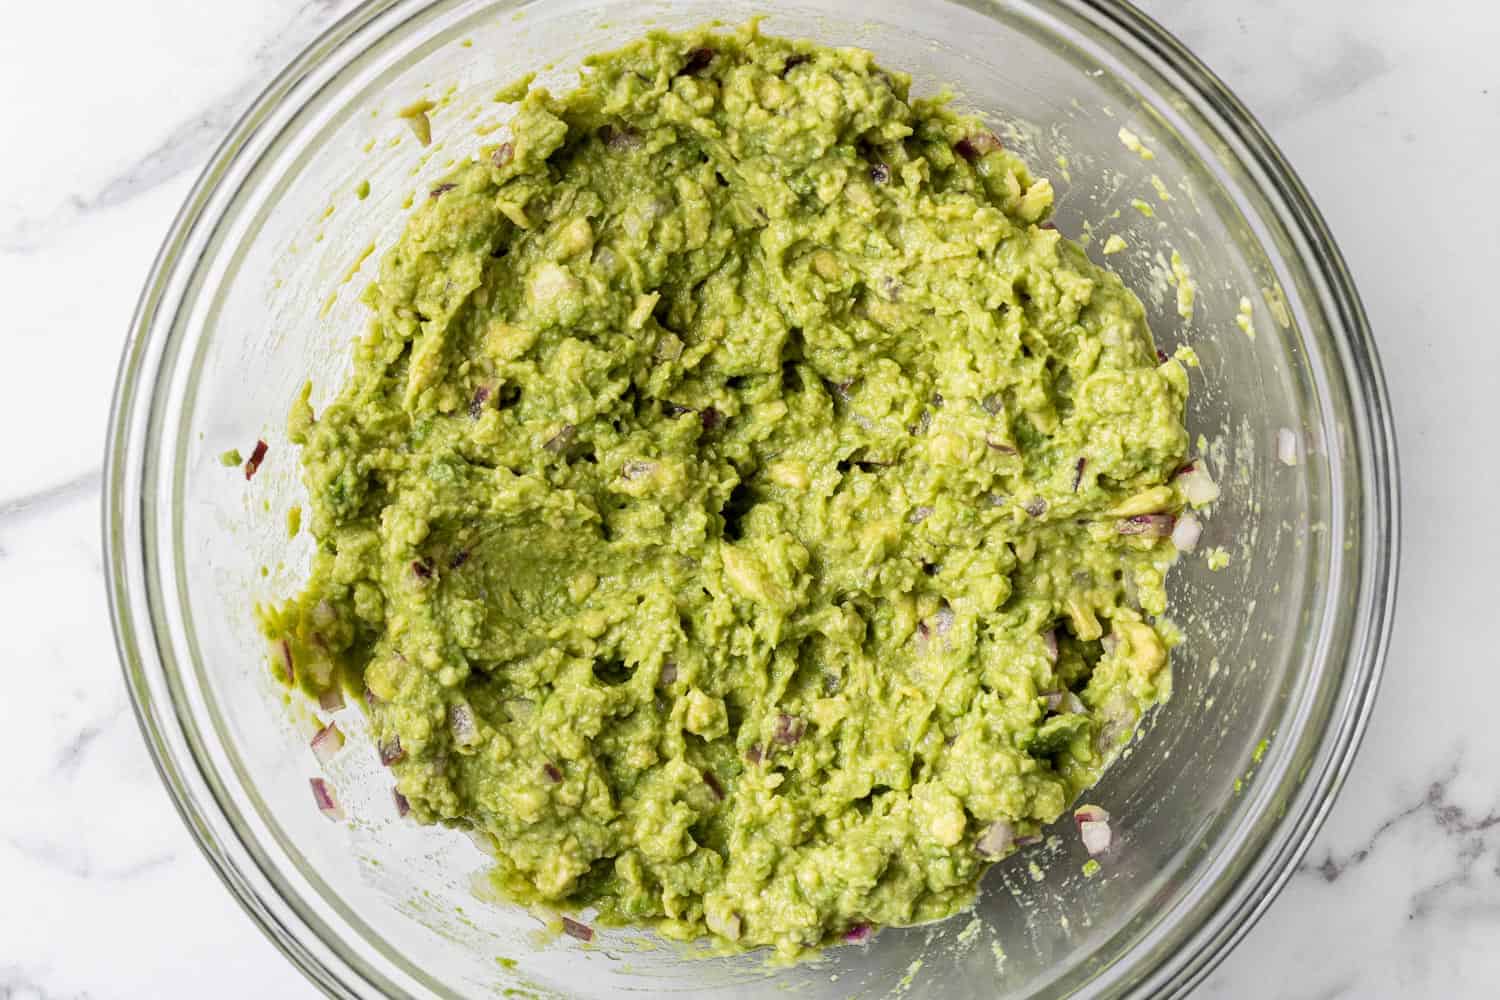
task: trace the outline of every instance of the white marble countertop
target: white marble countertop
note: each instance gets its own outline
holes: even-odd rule
[[[188,838],[150,764],[120,680],[106,612],[97,529],[99,471],[109,391],[132,304],[175,208],[239,107],[316,32],[353,6],[350,0],[159,0],[143,3],[14,4],[0,36],[0,93],[6,94],[6,155],[0,158],[0,288],[10,305],[0,391],[0,603],[7,692],[0,702],[6,761],[0,816],[0,998],[169,997],[210,989],[217,998],[315,995],[239,910]],[[1149,0],[1145,5],[1217,70],[1269,127],[1327,215],[1364,294],[1391,382],[1404,463],[1405,555],[1395,635],[1380,701],[1352,776],[1304,865],[1262,921],[1197,994],[1214,998],[1493,997],[1500,985],[1500,759],[1492,739],[1500,676],[1491,630],[1500,547],[1492,510],[1500,485],[1492,441],[1500,419],[1500,323],[1493,305],[1500,267],[1500,67],[1494,57],[1500,9],[1486,0],[1219,0]]]

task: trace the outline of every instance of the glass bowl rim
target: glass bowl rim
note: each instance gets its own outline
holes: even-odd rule
[[[1179,948],[1161,956],[1124,988],[1132,995],[1178,995],[1200,982],[1253,926],[1284,886],[1320,828],[1352,764],[1370,716],[1389,641],[1399,565],[1399,465],[1389,397],[1369,323],[1342,255],[1305,188],[1265,130],[1221,81],[1169,32],[1124,0],[1019,0],[1020,6],[1056,8],[1100,31],[1165,77],[1216,133],[1234,137],[1265,180],[1257,186],[1276,219],[1298,241],[1291,255],[1316,279],[1315,293],[1342,357],[1357,445],[1350,451],[1361,502],[1353,521],[1362,543],[1355,602],[1332,612],[1351,624],[1340,656],[1329,659],[1339,672],[1327,724],[1312,749],[1320,766],[1293,784],[1290,795],[1301,803],[1269,828],[1228,889]],[[389,988],[389,982],[338,940],[325,940],[316,921],[284,894],[284,884],[266,871],[259,848],[223,809],[215,779],[190,735],[179,748],[172,744],[178,682],[161,644],[163,624],[142,587],[151,587],[144,490],[135,480],[156,440],[160,382],[145,385],[142,374],[173,346],[175,312],[161,308],[174,289],[200,272],[204,261],[185,261],[181,250],[202,224],[216,224],[209,210],[215,198],[235,202],[241,192],[224,188],[257,132],[315,66],[355,64],[367,49],[349,44],[375,21],[395,11],[399,18],[393,31],[433,5],[429,0],[369,0],[324,30],[268,84],[231,127],[188,195],[162,243],[133,314],[114,389],[106,445],[101,528],[112,627],[132,706],[156,768],[179,814],[217,875],[266,936],[310,981],[331,996],[359,996],[361,984]],[[978,10],[1017,5],[1017,0],[957,0]],[[230,841],[216,836],[208,821],[216,815],[234,829]]]

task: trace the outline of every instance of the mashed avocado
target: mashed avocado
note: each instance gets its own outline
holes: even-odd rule
[[[1175,552],[1164,535],[1183,500],[1169,481],[1186,455],[1184,368],[1158,358],[1137,297],[1046,223],[1053,192],[978,121],[909,94],[907,77],[878,67],[869,53],[761,37],[752,26],[733,34],[656,35],[590,61],[579,88],[560,98],[534,88],[521,99],[507,138],[430,189],[366,294],[373,317],[338,397],[314,417],[305,392],[292,411],[317,550],[304,593],[263,615],[278,672],[306,689],[363,689],[382,752],[416,819],[476,830],[494,843],[497,882],[508,895],[737,949],[767,946],[791,957],[851,932],[948,916],[968,903],[985,868],[1062,814],[1167,688],[1163,575]]]

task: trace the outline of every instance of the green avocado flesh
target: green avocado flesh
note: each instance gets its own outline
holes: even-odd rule
[[[1176,552],[1160,529],[1184,503],[1171,478],[1187,456],[1185,369],[1159,360],[1138,298],[1046,223],[1053,192],[976,120],[908,94],[908,79],[861,52],[764,37],[751,26],[732,33],[657,34],[589,61],[579,88],[559,98],[534,88],[521,99],[506,141],[456,169],[421,200],[365,296],[373,316],[346,383],[315,418],[305,393],[292,409],[316,551],[303,593],[261,613],[278,675],[313,693],[337,684],[358,693],[414,819],[478,831],[493,843],[496,883],[506,896],[733,950],[766,947],[793,958],[860,928],[941,919],[968,905],[986,868],[1068,809],[1169,687],[1163,577]]]

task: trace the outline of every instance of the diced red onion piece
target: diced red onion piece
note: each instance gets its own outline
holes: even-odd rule
[[[1091,856],[1097,856],[1103,854],[1110,848],[1113,839],[1110,824],[1106,821],[1087,821],[1079,824],[1079,830],[1082,841],[1086,849]]]
[[[607,148],[616,153],[632,151],[639,148],[644,144],[644,140],[640,134],[631,128],[606,125],[600,132],[602,140]]]
[[[625,463],[622,469],[622,477],[631,481],[647,478],[657,467],[656,463],[647,461],[633,460]]]
[[[1277,433],[1277,457],[1284,464],[1288,466],[1294,466],[1298,464],[1298,449],[1296,436],[1291,429],[1283,427]]]
[[[703,431],[711,431],[717,428],[722,420],[722,414],[714,407],[710,406],[704,408],[700,413],[700,425]]]
[[[932,629],[938,637],[945,637],[951,630],[955,620],[955,615],[950,605],[944,604],[932,615]]]
[[[319,694],[319,705],[324,711],[333,712],[345,708],[346,704],[343,691],[340,687],[334,686],[322,690]]]
[[[1059,653],[1059,648],[1058,641],[1055,629],[1049,629],[1042,634],[1044,646],[1048,660],[1054,664],[1058,661]]]
[[[976,852],[988,858],[998,858],[1008,852],[1015,840],[1015,830],[1013,824],[1003,818],[991,824],[978,839],[975,844]]]
[[[576,437],[577,430],[575,425],[567,424],[543,445],[544,449],[555,454],[566,450]]]
[[[718,800],[723,800],[725,796],[723,787],[716,775],[711,771],[704,771],[703,775],[705,783],[710,789]]]
[[[1203,528],[1203,523],[1197,516],[1190,512],[1185,512],[1177,521],[1171,535],[1172,542],[1179,552],[1192,553],[1195,549],[1201,536]]]
[[[1175,478],[1175,482],[1185,499],[1196,508],[1216,501],[1220,495],[1220,489],[1202,462],[1193,462],[1184,467]]]
[[[1033,517],[1039,517],[1046,513],[1048,506],[1045,498],[1039,497],[1034,497],[1023,505],[1023,510],[1029,515]]]
[[[390,740],[379,743],[378,748],[381,763],[388,767],[405,758],[405,751],[398,736],[393,735]]]
[[[783,713],[778,715],[773,737],[776,742],[783,745],[794,745],[801,740],[805,732],[806,726],[806,720]]]
[[[1014,455],[1018,454],[1017,449],[1011,444],[999,436],[992,434],[986,434],[985,439],[986,446],[992,450],[1005,455]]]
[[[1041,843],[1044,839],[1041,835],[1035,834],[1018,836],[1015,840],[1015,846],[1018,848],[1023,848],[1035,845]]]
[[[410,811],[410,806],[409,802],[399,789],[393,787],[392,791],[394,803],[399,817],[406,817]]]
[[[456,744],[462,747],[472,746],[479,741],[479,735],[478,726],[472,710],[467,704],[460,703],[450,707],[448,715],[449,725]]]
[[[424,558],[415,559],[411,564],[411,570],[416,577],[422,580],[427,580],[431,578],[433,573],[431,564]]]
[[[310,747],[321,765],[328,766],[334,757],[343,747],[345,743],[344,734],[340,731],[336,722],[331,722],[318,731],[311,740]]]
[[[244,465],[244,475],[247,482],[253,478],[264,460],[268,447],[264,440],[257,440],[251,455]]]
[[[332,786],[322,778],[311,778],[310,784],[315,801],[320,811],[329,818],[335,821],[343,821],[346,815],[336,798]]]
[[[1086,467],[1087,461],[1087,457],[1080,457],[1075,464],[1075,470],[1072,485],[1072,492],[1077,493],[1082,481],[1084,471]]]
[[[289,685],[295,685],[296,681],[296,676],[292,648],[290,642],[287,638],[280,639],[280,648],[286,671],[287,676],[286,680]]]
[[[1085,822],[1107,822],[1110,818],[1108,812],[1098,805],[1086,804],[1076,808],[1074,812],[1075,824],[1080,826]]]
[[[548,780],[554,784],[558,784],[562,782],[564,777],[562,771],[553,763],[549,761],[544,763],[543,767],[543,771]]]
[[[748,762],[754,765],[759,765],[762,761],[764,756],[764,752],[760,745],[756,744],[751,746],[746,753],[746,758]]]
[[[1169,514],[1143,514],[1123,519],[1117,522],[1117,530],[1120,535],[1162,538],[1171,536],[1177,518]]]
[[[587,925],[567,917],[562,917],[563,932],[579,941],[590,942],[594,936],[594,931]]]
[[[708,48],[694,48],[687,56],[687,60],[682,65],[679,75],[695,76],[699,73],[708,68],[708,64],[714,61],[714,49]]]
[[[861,944],[869,941],[873,934],[873,929],[869,923],[856,923],[846,930],[842,936],[844,942],[852,944]]]
[[[1000,139],[991,132],[983,132],[965,137],[955,144],[954,149],[965,160],[972,162],[991,152],[1003,149]]]
[[[497,146],[491,155],[491,162],[498,168],[502,168],[508,165],[512,161],[514,154],[514,147],[512,143],[508,142],[504,142]]]
[[[478,419],[482,414],[486,403],[492,395],[493,389],[489,384],[481,384],[476,389],[470,403],[468,412],[471,418]]]

